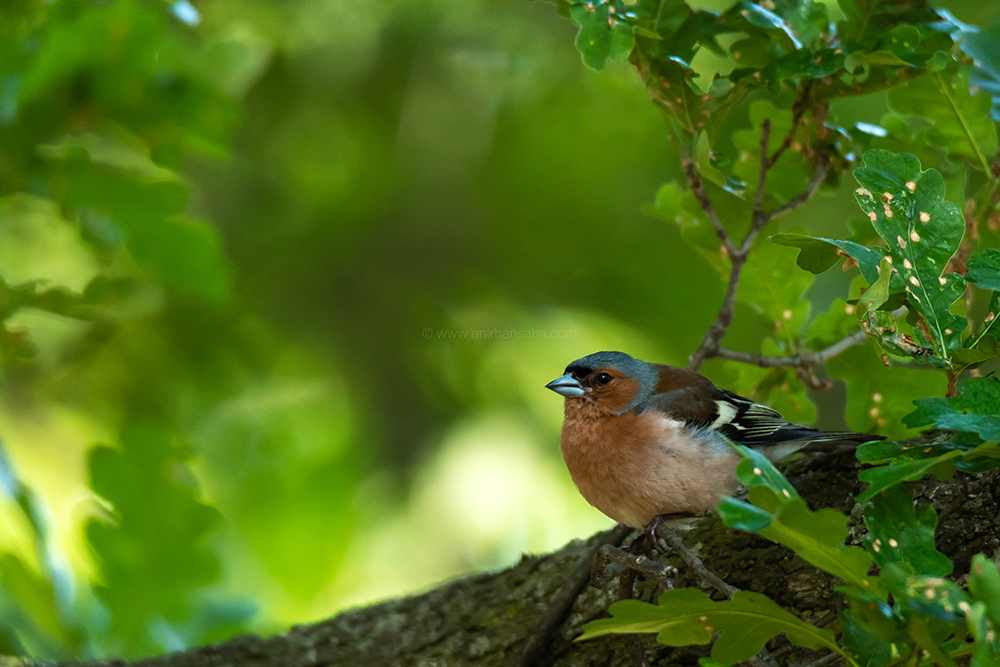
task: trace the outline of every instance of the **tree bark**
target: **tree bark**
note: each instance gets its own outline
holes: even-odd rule
[[[449,582],[430,592],[349,610],[321,623],[294,627],[285,634],[268,638],[247,635],[217,644],[131,662],[118,659],[69,663],[83,667],[252,667],[326,665],[365,666],[495,666],[520,664],[519,654],[547,606],[571,573],[599,545],[602,534],[572,542],[553,554],[524,556],[516,565],[499,572],[481,574]],[[843,596],[834,590],[841,582],[807,564],[789,550],[758,537],[724,527],[715,515],[700,519],[681,535],[685,543],[699,554],[709,569],[737,588],[761,592],[808,621],[816,621],[843,607]],[[967,573],[971,557],[978,552],[993,558],[999,545],[998,477],[986,472],[978,476],[958,475],[943,483],[931,478],[909,484],[917,503],[932,502],[940,517],[937,535],[938,548],[955,561],[955,578]],[[624,638],[611,636],[585,642],[574,642],[585,622],[603,617],[618,593],[614,581],[600,591],[587,585],[535,664],[564,667],[592,665],[633,666]],[[848,543],[859,544],[866,530],[861,519],[861,507],[853,500],[862,489],[853,451],[805,456],[785,466],[785,473],[812,508],[833,507],[850,515]],[[698,656],[708,655],[709,647],[668,648],[655,643],[653,634],[641,638],[650,666],[696,665]],[[666,559],[680,571],[674,586],[696,586],[678,558]],[[651,581],[638,587],[647,600],[656,597]],[[769,644],[772,650],[787,651],[780,636]],[[804,660],[816,656],[795,648],[794,654]]]

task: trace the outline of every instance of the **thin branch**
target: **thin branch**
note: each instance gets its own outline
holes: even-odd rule
[[[765,120],[761,125],[760,158],[758,182],[750,228],[738,248],[723,226],[698,174],[694,162],[688,158],[684,163],[684,170],[690,187],[721,241],[732,263],[726,294],[715,321],[708,329],[700,345],[689,359],[688,369],[697,370],[705,359],[717,356],[720,348],[719,344],[732,320],[741,272],[759,232],[777,213],[764,211],[763,205],[767,175],[783,152],[786,144],[790,145],[801,114],[798,110],[792,129],[774,156],[768,159],[767,152],[771,129],[770,119]],[[789,204],[801,205],[813,195],[826,174],[826,160],[822,160],[807,190]],[[781,207],[780,212],[787,208]]]
[[[733,318],[737,292],[742,269],[746,261],[746,253],[738,253],[732,256],[732,267],[725,297],[715,322],[708,329],[700,345],[689,359],[688,370],[697,370],[704,359],[717,356],[720,342]]]
[[[793,142],[795,133],[801,121],[806,109],[812,86],[812,81],[806,81],[797,95],[792,107],[792,124],[782,143],[769,160],[768,169],[770,169],[791,146]]]
[[[792,367],[808,367],[820,364],[840,354],[851,347],[860,344],[866,339],[867,335],[864,331],[859,330],[836,343],[820,351],[787,356],[771,356],[755,354],[732,350],[719,346],[714,356],[720,358],[765,368]]]
[[[841,340],[819,351],[786,356],[772,356],[742,352],[718,346],[712,356],[723,359],[757,366],[763,368],[771,368],[788,367],[810,371],[814,366],[824,363],[830,359],[839,355],[851,347],[862,343],[867,338],[867,332],[860,330],[847,336]],[[901,307],[891,312],[892,318],[897,319],[907,312],[907,307]]]
[[[832,653],[828,655],[813,662],[805,667],[822,667],[830,664],[834,662],[838,659],[844,657],[836,653]]]
[[[683,169],[687,178],[688,184],[720,240],[731,257],[737,254],[737,248],[723,226],[713,205],[706,192],[693,160],[686,158],[683,162]]]
[[[767,175],[769,170],[773,163],[768,160],[767,151],[771,130],[771,123],[770,119],[765,119],[762,123],[761,128],[760,153],[760,164],[757,189],[755,195],[755,201],[753,211],[753,218],[751,226],[751,230],[758,224],[758,220],[761,216],[763,212],[763,201]]]
[[[808,184],[805,191],[785,204],[766,214],[768,220],[772,219],[797,208],[809,201],[825,178],[828,170],[828,159],[824,156],[817,168],[816,172]]]

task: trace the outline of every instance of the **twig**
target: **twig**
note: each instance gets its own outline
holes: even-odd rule
[[[822,667],[826,665],[830,664],[838,659],[844,657],[837,653],[832,653],[828,655],[813,662],[805,667]]]
[[[809,352],[787,356],[773,356],[754,354],[732,350],[719,346],[714,356],[720,358],[765,368],[792,367],[808,367],[820,364],[840,354],[851,347],[860,344],[866,339],[867,334],[860,330],[851,334],[840,341],[818,352]]]
[[[825,159],[819,166],[806,191],[784,206],[769,213],[763,210],[763,196],[767,173],[774,163],[766,158],[766,148],[770,130],[769,120],[762,124],[761,158],[759,179],[750,229],[738,248],[722,225],[698,175],[693,161],[685,160],[684,169],[690,186],[703,211],[716,231],[731,262],[730,276],[725,297],[715,322],[708,329],[700,345],[689,359],[688,369],[696,370],[705,359],[717,356],[720,350],[719,344],[732,320],[741,273],[753,244],[762,228],[773,218],[805,202],[813,195],[825,176],[827,169]]]
[[[718,346],[712,356],[728,360],[735,361],[764,368],[789,367],[809,371],[815,366],[821,364],[842,353],[851,347],[860,344],[866,339],[867,335],[865,331],[859,330],[822,350],[815,352],[807,352],[796,355],[782,356],[772,356],[747,353]],[[897,319],[907,312],[906,306],[891,312],[893,318]]]
[[[818,166],[816,172],[810,180],[805,191],[785,204],[766,214],[769,220],[779,216],[804,204],[813,196],[826,176],[829,167],[828,160],[824,158]]]
[[[768,172],[773,163],[768,159],[767,150],[771,129],[771,120],[768,118],[763,121],[761,127],[760,152],[760,164],[757,189],[755,195],[755,199],[751,229],[752,234],[753,228],[764,223],[759,223],[760,214],[763,212],[763,205],[766,180]],[[742,245],[747,246],[746,239]],[[750,239],[750,234],[746,237]],[[741,246],[741,250],[745,249]]]
[[[568,615],[573,604],[590,579],[591,565],[598,550],[606,544],[619,545],[632,530],[628,527],[620,524],[600,537],[600,544],[594,551],[589,552],[562,586],[540,618],[523,649],[511,662],[512,667],[528,667],[535,664],[551,638],[552,634]]]
[[[805,191],[784,205],[769,212],[764,210],[765,189],[768,173],[793,142],[795,133],[805,111],[808,89],[803,89],[793,106],[793,120],[791,128],[774,154],[769,159],[767,150],[771,132],[771,119],[765,119],[761,125],[760,158],[758,181],[750,227],[738,248],[724,227],[706,191],[693,160],[685,157],[682,164],[688,183],[700,206],[722,243],[722,248],[731,261],[730,277],[724,299],[715,321],[708,329],[701,343],[689,359],[688,370],[697,370],[705,359],[718,356],[721,348],[719,344],[732,320],[741,272],[751,249],[759,233],[770,220],[807,202],[815,193],[826,176],[828,169],[828,158],[823,154]]]
[[[698,174],[696,166],[693,160],[687,158],[681,163],[689,185],[699,204],[726,250],[731,257],[738,253],[737,249],[721,222]]]

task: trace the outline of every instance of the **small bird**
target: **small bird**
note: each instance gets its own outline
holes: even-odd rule
[[[715,507],[720,495],[733,495],[739,486],[734,469],[741,455],[729,445],[729,440],[759,450],[773,462],[814,441],[852,441],[858,443],[884,439],[884,436],[844,432],[825,432],[786,421],[778,412],[732,392],[716,387],[709,379],[693,371],[642,361],[616,350],[591,354],[568,364],[563,375],[545,386],[566,398],[561,440],[562,454],[575,484],[588,502],[616,522],[643,529],[653,520],[666,521],[702,515]]]

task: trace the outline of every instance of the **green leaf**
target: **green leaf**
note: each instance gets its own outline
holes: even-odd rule
[[[906,0],[837,0],[845,19],[837,24],[837,32],[848,47],[863,44],[868,45],[883,38],[897,25],[927,23],[939,20],[937,14],[923,1],[913,2]]]
[[[764,529],[770,525],[774,518],[773,514],[741,500],[726,496],[720,499],[717,510],[720,517],[726,526],[749,532],[757,532]]]
[[[1000,356],[1000,342],[991,334],[983,333],[978,339],[973,342],[974,348],[962,348],[955,351],[953,357],[955,364],[962,369],[974,368],[988,361]],[[996,318],[987,323],[990,329]]]
[[[689,188],[682,188],[675,182],[665,183],[658,191],[655,202],[645,208],[646,214],[678,226],[683,240],[695,248],[720,276],[728,275],[730,268],[729,263],[719,252],[719,239]]]
[[[974,597],[985,605],[986,615],[995,628],[1000,628],[1000,575],[996,564],[981,554],[976,554],[972,560],[970,568],[968,586],[969,590]]]
[[[967,266],[968,272],[966,276],[967,281],[975,283],[982,289],[995,290],[1000,290],[1000,249],[992,248],[987,248],[968,259]]]
[[[914,509],[912,497],[908,489],[899,485],[887,488],[874,496],[871,505],[864,508],[864,519],[870,534],[865,538],[866,546],[878,566],[884,568],[891,564],[899,565],[909,574],[944,576],[951,573],[953,565],[950,559],[936,549],[934,540],[937,518],[934,508],[929,504],[921,505],[918,511]]]
[[[801,49],[802,45],[787,23],[778,15],[759,5],[744,0],[736,3],[720,17],[720,21],[736,29],[751,32],[755,28],[763,31],[766,36],[782,46],[788,52]]]
[[[188,294],[197,295],[207,300],[216,302],[221,301],[229,294],[230,279],[218,230],[213,226],[203,221],[191,219],[169,219],[151,221],[147,224],[126,227],[128,235],[128,246],[136,261],[153,277],[167,285]]]
[[[882,307],[890,297],[890,282],[892,274],[892,267],[887,258],[883,258],[879,267],[879,278],[874,282],[870,286],[864,293],[859,300],[859,304],[864,306],[866,310],[876,310]]]
[[[1000,663],[1000,642],[995,628],[1000,627],[987,616],[986,605],[980,601],[971,605],[965,616],[969,630],[975,642],[973,648],[970,667],[994,667]]]
[[[743,192],[746,188],[745,184],[739,182],[731,178],[715,166],[708,132],[700,132],[695,143],[695,162],[699,172],[706,182],[712,183],[733,195],[739,197],[743,197]]]
[[[854,174],[861,186],[855,193],[858,204],[869,216],[877,232],[887,243],[894,271],[902,280],[906,293],[914,308],[927,323],[938,358],[947,363],[952,351],[961,347],[961,337],[967,325],[966,319],[950,313],[951,305],[964,293],[965,279],[956,273],[942,275],[942,271],[960,243],[965,231],[964,217],[956,205],[944,200],[945,186],[943,178],[938,170],[921,171],[918,159],[911,154],[894,154],[888,151],[872,150],[865,154],[865,166],[855,170]]]
[[[764,486],[777,494],[791,500],[798,499],[799,495],[791,484],[762,452],[742,445],[734,444],[733,446],[744,458],[737,464],[736,471],[737,477],[742,484],[749,487]]]
[[[792,252],[774,244],[762,242],[754,246],[749,260],[744,267],[737,297],[738,301],[749,305],[761,316],[763,325],[772,330],[774,340],[787,347],[766,352],[770,354],[789,354],[795,352],[790,347],[800,336],[808,320],[809,311],[808,300],[801,297],[814,279],[809,274],[801,272],[788,273]]]
[[[933,425],[939,428],[976,433],[985,440],[994,441],[1000,440],[1000,380],[995,377],[970,377],[958,382],[959,395],[951,398],[926,398],[914,400],[917,410],[903,417],[903,423],[912,428],[927,425]]]
[[[585,64],[595,70],[603,70],[606,58],[623,63],[628,57],[634,45],[634,31],[625,18],[625,4],[619,0],[612,0],[608,2],[598,1],[575,5],[570,8],[570,16],[580,27],[576,40],[576,45],[582,56]]]
[[[749,503],[731,498],[722,499],[718,507],[720,516],[726,525],[757,533],[766,538],[789,547],[808,562],[864,590],[874,592],[878,590],[873,578],[867,576],[867,572],[872,560],[862,548],[842,544],[847,536],[847,517],[836,510],[824,509],[814,512],[810,510],[782,475],[770,463],[757,459],[746,458],[738,464],[737,472],[742,482],[751,486],[748,497]]]
[[[692,12],[685,0],[641,0],[638,4],[638,13],[640,17],[648,16],[653,18],[654,22],[652,26],[654,31],[662,38],[672,35],[678,30]]]
[[[802,500],[784,502],[774,514],[775,518],[767,528],[757,531],[761,536],[789,547],[805,560],[822,569],[864,590],[876,590],[874,579],[867,575],[872,560],[862,548],[842,544],[847,536],[847,517],[834,509],[822,509],[815,512],[811,511]],[[751,491],[752,500],[756,506],[762,495],[760,486]]]
[[[909,598],[908,605],[934,619],[950,622],[958,621],[963,618],[964,610],[970,603],[968,596],[955,582],[939,577],[918,575],[906,578],[905,593]]]
[[[942,641],[946,637],[936,636],[943,633],[934,633],[934,626],[940,624],[934,624],[924,615],[911,614],[908,619],[909,623],[907,628],[907,632],[916,644],[932,659],[933,663],[946,667],[955,667],[954,660],[942,648]]]
[[[920,479],[928,474],[933,474],[939,479],[943,481],[951,477],[956,468],[953,460],[961,456],[963,452],[959,450],[954,450],[933,458],[922,459],[872,468],[861,471],[858,476],[861,481],[867,482],[871,485],[856,498],[859,503],[865,503],[872,499],[877,493],[902,482]]]
[[[815,627],[783,609],[763,594],[741,591],[730,601],[712,601],[704,592],[691,588],[671,590],[660,596],[657,606],[633,600],[618,601],[610,606],[612,618],[593,621],[584,625],[584,633],[579,639],[584,640],[612,633],[640,633],[657,632],[657,642],[669,646],[680,646],[709,643],[714,633],[722,631],[711,650],[712,659],[727,665],[747,660],[758,653],[768,640],[782,632],[793,645],[814,649],[826,648],[842,655],[847,655],[837,644],[832,631]]]
[[[970,76],[970,84],[990,94],[993,101],[991,115],[994,120],[1000,120],[1000,23],[994,23],[990,26],[975,28],[968,26],[961,26],[967,29],[961,29],[961,50],[973,59],[973,67]],[[953,23],[958,23],[953,17],[949,17]]]
[[[819,350],[838,342],[858,331],[858,324],[855,316],[856,307],[838,298],[831,303],[828,312],[817,315],[809,325],[806,335],[806,344],[808,349]]]
[[[906,442],[886,441],[874,441],[860,445],[856,450],[856,455],[859,461],[866,463],[878,463],[890,461],[901,462],[934,458],[950,451],[958,450],[964,452],[971,452],[974,448],[968,446],[951,443],[939,443],[911,445]]]
[[[195,591],[215,581],[219,575],[219,562],[204,542],[220,523],[219,511],[199,500],[189,471],[184,464],[184,452],[165,425],[152,422],[126,426],[119,439],[120,448],[101,446],[91,451],[89,462],[92,489],[113,507],[112,518],[91,518],[86,527],[87,538],[99,564],[103,586],[97,589],[97,594],[110,613],[111,631],[121,638],[123,650],[128,654],[148,649],[149,625],[158,622],[175,623],[190,617]]]
[[[868,667],[883,667],[891,662],[893,653],[892,644],[881,634],[863,622],[850,610],[840,611],[839,616],[843,630],[842,640],[844,647],[848,649],[860,665]]]
[[[874,283],[878,278],[878,268],[883,256],[880,251],[851,241],[822,238],[790,233],[779,233],[768,238],[779,245],[801,248],[796,262],[799,267],[817,275],[830,268],[846,255],[857,260],[862,274],[869,283]]]
[[[931,122],[932,126],[926,133],[927,139],[932,145],[946,149],[950,157],[964,161],[989,173],[989,162],[997,152],[997,134],[995,124],[989,114],[992,102],[989,94],[981,91],[973,95],[970,91],[970,67],[963,67],[953,71],[930,72],[899,86],[891,87],[887,93],[890,107],[898,114],[919,116]]]

